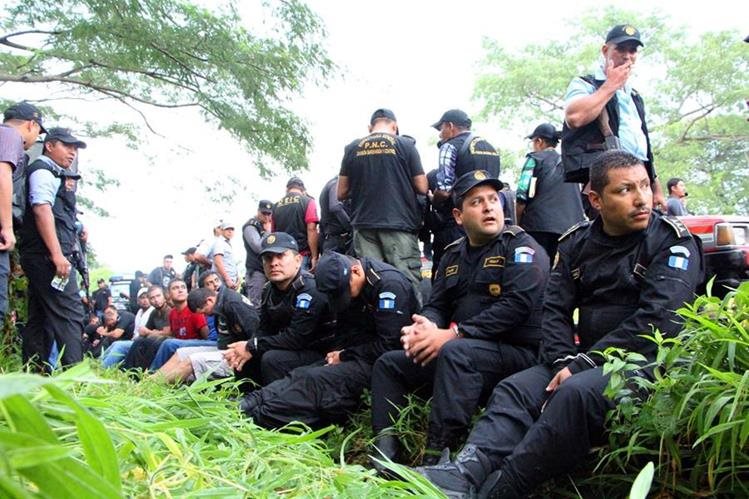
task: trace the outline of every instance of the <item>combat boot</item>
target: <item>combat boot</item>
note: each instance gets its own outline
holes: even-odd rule
[[[390,478],[394,474],[378,461],[389,460],[397,463],[400,452],[400,441],[396,436],[385,432],[380,432],[375,438],[373,446],[375,451],[371,459],[372,465],[379,475]]]
[[[432,466],[424,466],[416,468],[415,471],[426,477],[429,481],[440,489],[450,499],[472,499],[477,497],[477,490],[491,471],[491,464],[488,459],[475,445],[469,444],[457,455],[454,461]]]

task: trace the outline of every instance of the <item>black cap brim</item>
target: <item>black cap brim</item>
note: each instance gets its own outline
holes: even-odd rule
[[[444,122],[445,121],[441,120],[432,125],[432,127],[438,130],[439,130],[441,126]]]
[[[476,187],[483,185],[489,185],[495,188],[499,192],[504,188],[504,184],[498,179],[492,178],[485,178],[487,179],[480,180],[473,184],[469,187],[465,189],[460,193],[453,190],[453,200],[454,202],[461,198],[465,197],[466,194]]]
[[[639,46],[644,47],[644,45],[641,41],[641,40],[635,37],[631,36],[624,36],[620,37],[614,38],[608,41],[607,43],[612,43],[616,45],[618,45],[627,41],[636,41]]]
[[[261,250],[259,254],[261,256],[268,253],[277,254],[281,254],[287,251],[293,251],[289,248],[280,246],[271,246]]]

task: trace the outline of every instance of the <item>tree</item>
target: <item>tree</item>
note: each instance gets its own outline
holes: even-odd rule
[[[233,1],[212,10],[179,0],[60,0],[56,2],[36,2],[32,0],[17,0],[4,9],[0,28],[0,81],[59,85],[74,97],[114,99],[135,110],[148,123],[142,105],[164,108],[197,108],[207,118],[236,136],[257,158],[261,173],[268,173],[267,160],[279,161],[288,171],[306,167],[310,137],[305,124],[286,107],[287,101],[307,83],[319,83],[334,68],[321,44],[324,33],[321,22],[301,0],[271,0],[253,9],[254,22],[250,31]]]
[[[628,22],[640,28],[646,45],[643,56],[638,62],[638,87],[644,97],[654,146],[656,170],[664,186],[668,177],[679,176],[688,184],[690,195],[689,209],[696,212],[749,213],[749,186],[745,180],[749,173],[749,134],[746,122],[747,115],[744,101],[749,95],[749,85],[745,77],[749,68],[749,53],[739,34],[730,32],[706,33],[695,39],[662,14],[639,15],[610,7],[597,14],[575,20],[572,34],[564,40],[526,46],[518,52],[510,52],[491,40],[485,40],[483,69],[475,84],[475,97],[483,102],[482,117],[496,119],[502,127],[511,128],[547,120],[561,126],[566,88],[573,76],[590,73],[599,53],[605,34],[614,25]]]

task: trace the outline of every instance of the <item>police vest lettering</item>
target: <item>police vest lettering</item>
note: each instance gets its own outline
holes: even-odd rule
[[[395,145],[396,139],[390,135],[384,134],[378,134],[376,135],[371,135],[359,142],[356,156],[379,155],[381,154],[396,155]]]

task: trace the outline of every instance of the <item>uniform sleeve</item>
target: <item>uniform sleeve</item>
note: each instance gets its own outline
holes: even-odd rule
[[[409,158],[409,167],[410,175],[412,178],[425,173],[422,164],[420,156],[415,146],[412,143],[408,150],[410,151]]]
[[[296,296],[294,307],[289,325],[275,334],[258,337],[257,346],[257,351],[262,352],[273,350],[302,350],[308,347],[313,340],[323,316],[328,311],[328,304],[325,295],[313,289],[305,289]]]
[[[516,193],[516,200],[523,202],[527,202],[531,197],[529,194],[530,186],[534,171],[537,164],[535,158],[529,156],[526,161],[521,170]]]
[[[445,328],[449,325],[451,314],[454,304],[451,298],[446,285],[445,270],[448,264],[452,264],[452,260],[446,253],[441,260],[436,273],[428,303],[423,308],[420,314],[424,316],[434,323],[440,328]]]
[[[349,144],[351,145],[346,146],[344,150],[344,154],[342,159],[341,166],[339,173],[340,176],[344,176],[349,177],[350,175],[350,161],[351,151],[354,149],[353,144]]]
[[[45,169],[40,169],[31,173],[29,177],[29,201],[32,206],[37,205],[46,204],[53,205],[58,190],[60,186],[60,180],[55,177],[53,173]]]
[[[389,351],[399,349],[401,328],[411,324],[411,311],[415,309],[414,304],[410,301],[415,298],[409,282],[404,280],[388,280],[380,285],[377,290],[377,297],[378,301],[372,316],[375,326],[375,336],[372,341],[347,348],[341,352],[340,357],[343,362],[358,359],[373,363],[383,354]]]
[[[258,255],[261,250],[261,236],[257,229],[251,225],[247,225],[243,231],[243,237],[252,250]]]
[[[567,89],[564,100],[565,100],[565,106],[569,105],[573,100],[593,94],[595,91],[595,87],[579,77],[575,77],[570,83]]]
[[[493,340],[501,340],[503,334],[510,332],[525,323],[530,315],[541,304],[548,277],[549,261],[545,251],[526,234],[521,234],[525,237],[515,237],[512,244],[508,245],[508,252],[505,256],[505,268],[502,275],[501,293],[494,303],[477,315],[458,324],[460,332],[471,338]]]
[[[232,315],[235,322],[241,330],[241,335],[245,340],[256,334],[260,321],[257,310],[243,302],[232,302],[229,306],[228,312]]]
[[[562,242],[559,246],[554,267],[551,272],[544,299],[542,328],[543,332],[542,341],[542,359],[549,366],[558,371],[565,367],[577,354],[577,349],[575,343],[575,328],[573,320],[573,313],[579,300],[578,295],[578,288],[571,274],[570,268],[573,249],[572,243],[568,240]]]
[[[670,243],[663,244],[647,268],[637,311],[619,326],[608,333],[592,346],[586,354],[581,354],[569,366],[573,373],[604,364],[604,359],[599,353],[610,347],[614,347],[642,354],[648,358],[653,358],[657,348],[656,344],[641,336],[650,334],[655,328],[665,337],[672,337],[680,331],[683,323],[675,311],[694,299],[696,288],[702,278],[702,253],[691,236],[683,239],[670,238]]]
[[[453,144],[448,142],[440,146],[438,170],[436,177],[439,190],[448,191],[451,189],[455,181],[455,168],[457,157],[457,150]]]

